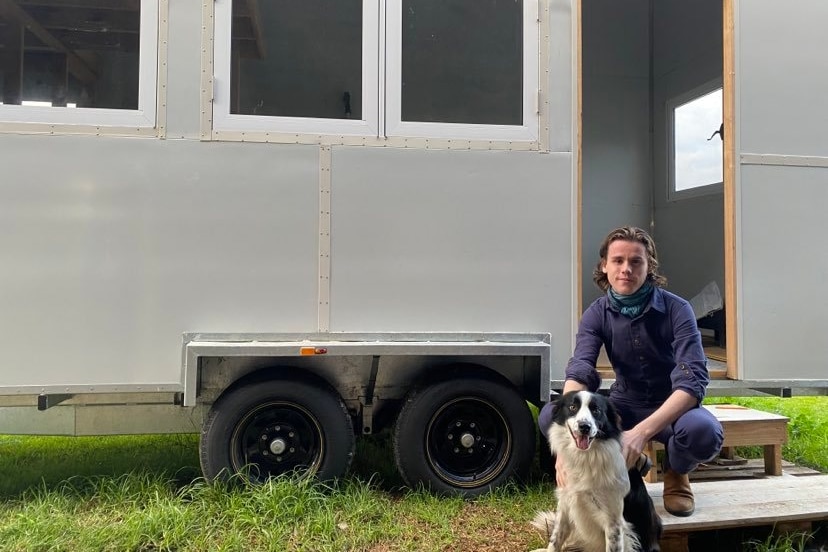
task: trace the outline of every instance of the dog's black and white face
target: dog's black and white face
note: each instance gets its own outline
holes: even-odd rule
[[[585,391],[578,391],[564,394],[558,399],[552,423],[563,425],[568,429],[576,448],[585,451],[589,449],[595,439],[616,439],[620,437],[621,431],[617,412],[610,401],[602,395]]]

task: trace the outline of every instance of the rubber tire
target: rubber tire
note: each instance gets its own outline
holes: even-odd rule
[[[200,463],[205,477],[209,480],[219,478],[226,481],[243,470],[251,482],[260,483],[270,477],[292,472],[301,477],[314,476],[324,482],[340,477],[347,471],[354,456],[355,436],[351,418],[343,401],[326,383],[282,379],[247,383],[225,393],[213,405],[203,426],[200,441]],[[296,444],[299,454],[282,453],[281,459],[290,461],[276,463],[273,451],[264,445],[259,446],[255,436],[261,433],[269,433],[268,442],[278,437],[281,443]],[[261,452],[251,452],[256,446],[260,449],[267,448],[264,457]],[[246,453],[242,442],[247,442]]]
[[[535,422],[525,401],[511,385],[490,379],[467,376],[438,382],[414,391],[407,397],[396,422],[393,438],[394,457],[400,474],[410,487],[415,488],[421,485],[437,494],[470,498],[488,492],[514,478],[525,479],[535,455],[536,435]],[[477,450],[464,449],[458,436],[448,429],[459,421],[467,435],[476,434]],[[468,467],[460,467],[465,460],[456,451],[469,452],[470,463],[483,468],[468,475]],[[454,443],[445,448],[446,441]]]

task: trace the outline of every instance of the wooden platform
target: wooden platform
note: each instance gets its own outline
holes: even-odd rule
[[[749,479],[697,481],[692,483],[696,504],[696,512],[690,517],[676,517],[666,512],[663,507],[662,494],[663,488],[661,484],[651,483],[646,484],[663,522],[665,533],[661,543],[663,552],[688,552],[688,536],[692,532],[766,525],[772,527],[788,526],[805,527],[811,522],[828,519],[828,475],[777,476]]]

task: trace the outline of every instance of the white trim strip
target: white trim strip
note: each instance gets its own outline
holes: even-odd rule
[[[222,39],[214,29],[215,13],[215,2],[211,0],[203,0],[202,7],[202,40],[200,110],[200,139],[207,142],[213,137],[211,133],[213,129],[214,89],[214,42]]]
[[[318,297],[318,332],[330,332],[330,287],[331,265],[330,259],[331,245],[331,177],[332,151],[330,146],[321,146],[319,162],[319,234],[318,238],[319,262]]]
[[[158,61],[157,73],[156,108],[156,118],[157,136],[160,138],[166,138],[167,92],[168,70],[169,16],[169,0],[159,0],[158,47],[157,55]]]
[[[740,164],[745,165],[791,166],[800,167],[828,167],[828,157],[820,156],[802,156],[792,155],[744,153],[740,155]]]

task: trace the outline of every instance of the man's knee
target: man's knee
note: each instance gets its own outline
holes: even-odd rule
[[[548,402],[541,409],[538,416],[538,427],[541,434],[548,437],[548,432],[552,424],[552,420],[554,415],[554,402]]]
[[[674,427],[674,443],[677,447],[685,450],[700,461],[707,461],[713,458],[720,452],[723,441],[723,430],[719,421],[711,414],[703,408],[697,408],[683,415],[676,423]]]

